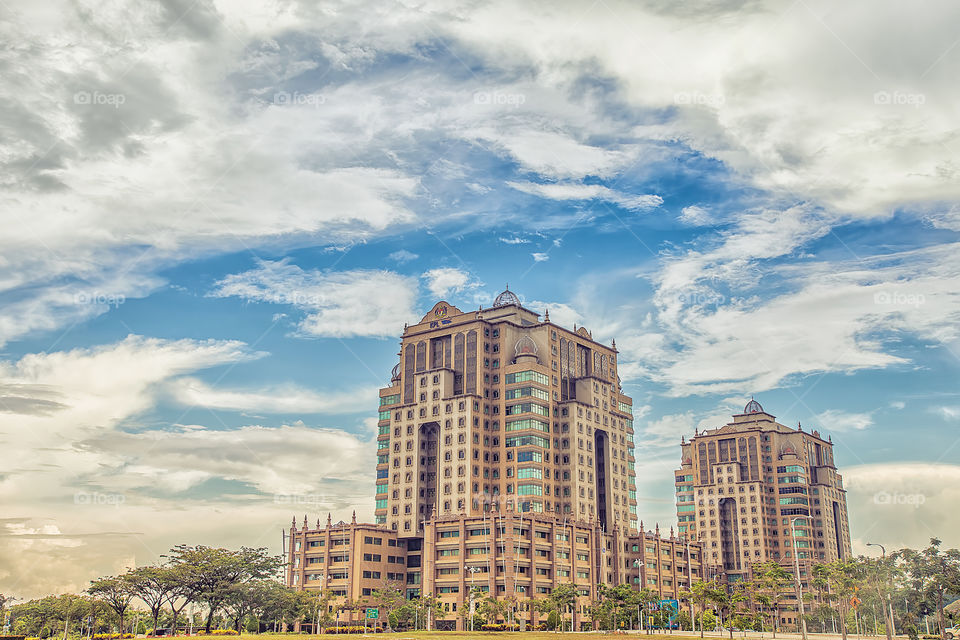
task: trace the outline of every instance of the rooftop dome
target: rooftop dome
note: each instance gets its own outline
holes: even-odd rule
[[[498,307],[513,305],[521,306],[520,300],[514,293],[509,290],[509,286],[507,285],[506,289],[495,298],[493,306]]]
[[[391,382],[400,380],[401,375],[400,370],[400,362],[392,369],[391,378]]]
[[[744,413],[747,414],[759,413],[763,413],[764,411],[761,405],[755,400],[751,398],[751,401],[745,406]]]
[[[515,346],[515,356],[528,355],[532,355],[536,356],[538,352],[538,348],[535,342],[530,337],[525,335],[518,340]]]

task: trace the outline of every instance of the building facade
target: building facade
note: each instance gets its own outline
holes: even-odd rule
[[[749,565],[770,560],[777,561],[793,572],[795,559],[802,566],[801,575],[812,563],[848,558],[852,553],[845,492],[840,475],[834,463],[832,442],[815,431],[809,432],[781,424],[756,401],[752,401],[725,426],[696,433],[691,441],[681,443],[682,466],[675,473],[679,533],[703,542],[707,563],[718,567],[730,580],[749,577]]]
[[[591,629],[590,607],[601,585],[631,584],[638,589],[645,586],[664,600],[681,600],[684,611],[690,606],[679,596],[688,585],[708,576],[700,546],[680,537],[659,535],[659,531],[643,532],[604,531],[597,523],[558,518],[544,514],[512,511],[489,516],[443,516],[426,521],[421,536],[404,538],[384,525],[339,522],[309,527],[305,517],[301,527],[292,522],[289,534],[287,585],[294,588],[330,592],[336,604],[351,603],[351,607],[338,613],[338,624],[363,624],[366,605],[375,606],[373,591],[391,583],[404,589],[408,599],[423,594],[435,595],[442,604],[443,614],[429,624],[434,629],[464,630],[471,591],[475,586],[483,597],[507,598],[511,593],[517,600],[516,622],[536,625],[543,621],[529,602],[547,597],[557,585],[573,583],[578,589],[577,603],[564,619],[576,629]],[[382,626],[382,617],[367,622]]]
[[[516,512],[542,513],[588,521],[597,519],[604,530],[636,530],[637,515],[632,400],[622,392],[617,375],[617,348],[595,342],[587,329],[566,330],[522,306],[509,289],[498,296],[493,307],[465,313],[445,302],[438,302],[418,324],[406,327],[390,386],[380,391],[375,520],[404,536],[419,536],[426,521],[436,517]]]
[[[560,583],[578,586],[579,602],[567,618],[577,629],[590,627],[589,609],[601,585],[629,584],[647,587],[667,599],[675,599],[688,584],[705,576],[704,557],[695,540],[638,531],[632,399],[623,394],[617,372],[617,347],[596,342],[586,328],[563,328],[525,308],[509,289],[498,296],[492,307],[466,312],[439,301],[419,323],[405,328],[390,385],[380,391],[374,524],[343,523],[290,527],[287,584],[298,589],[330,589],[341,602],[358,603],[388,582],[402,586],[408,598],[430,593],[442,601],[445,615],[433,623],[438,628],[463,628],[472,585],[497,598],[516,597],[520,606],[515,619],[535,625],[539,621],[528,601],[547,596]],[[360,611],[346,612],[343,621],[359,619]]]

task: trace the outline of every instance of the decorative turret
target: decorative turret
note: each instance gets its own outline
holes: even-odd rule
[[[357,524],[356,515],[355,509],[352,514],[352,524]]]
[[[328,528],[332,527],[332,514],[328,512],[327,527]]]
[[[500,307],[513,305],[520,306],[521,304],[520,300],[514,293],[509,290],[509,286],[507,283],[506,289],[495,298],[493,306],[496,307]]]

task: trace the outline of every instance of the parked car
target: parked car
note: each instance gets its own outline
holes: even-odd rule
[[[947,640],[953,640],[956,638],[960,638],[960,627],[953,626],[955,627],[949,627],[944,629]]]

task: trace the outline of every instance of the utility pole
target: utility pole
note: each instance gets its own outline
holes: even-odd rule
[[[891,600],[890,595],[889,580],[886,580],[887,584],[886,605],[884,613],[886,629],[887,640],[892,640],[892,636],[896,634]],[[876,546],[881,548],[882,560],[885,567],[885,548],[882,544],[876,543],[865,543],[869,546]],[[889,616],[889,620],[885,619]]]
[[[802,636],[802,640],[808,640],[805,616],[805,610],[803,601],[802,586],[800,579],[799,559],[797,550],[795,524],[797,520],[805,519],[809,520],[811,516],[805,516],[801,515],[791,519],[791,532],[793,543],[793,552],[796,576],[795,574],[798,603],[798,609],[800,617]]]

